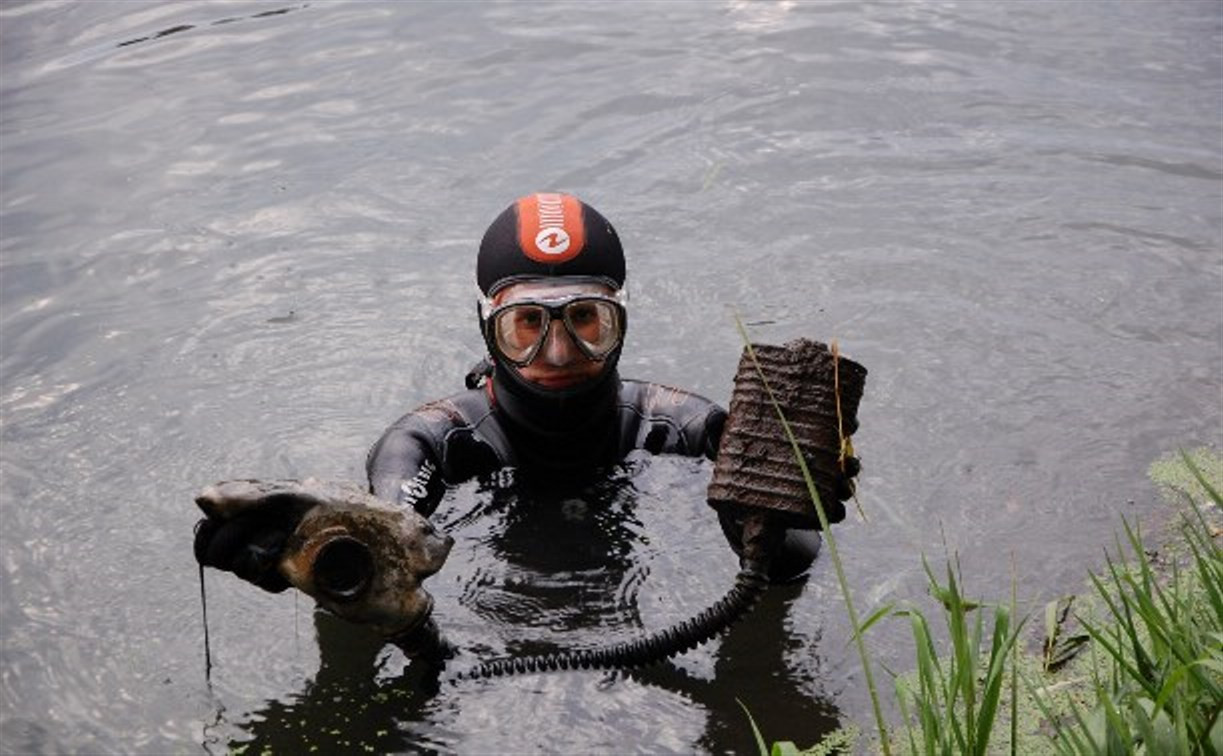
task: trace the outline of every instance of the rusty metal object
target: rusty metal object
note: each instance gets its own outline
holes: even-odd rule
[[[801,338],[781,346],[752,344],[761,372],[745,347],[738,367],[727,420],[708,493],[709,503],[719,510],[763,510],[789,527],[818,528],[818,520],[801,469],[759,373],[763,374],[800,447],[822,501],[834,498],[841,469],[843,442],[857,427],[856,416],[867,372],[863,366],[842,356],[835,356],[825,344]]]
[[[279,571],[291,585],[316,599],[321,606],[352,622],[366,625],[388,637],[413,630],[428,620],[433,602],[421,583],[441,568],[454,540],[436,531],[426,519],[411,509],[390,505],[353,484],[308,479],[304,480],[233,480],[209,486],[195,500],[209,517],[225,520],[241,516],[261,516],[295,524],[280,558]]]

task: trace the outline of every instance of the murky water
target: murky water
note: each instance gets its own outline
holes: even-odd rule
[[[198,579],[190,548],[194,491],[219,477],[315,476],[361,480],[364,452],[391,420],[419,403],[453,392],[481,349],[472,311],[474,246],[488,221],[517,195],[552,188],[582,195],[615,222],[629,252],[632,324],[622,372],[691,388],[726,402],[740,346],[731,313],[739,312],[760,341],[831,337],[871,371],[860,415],[864,523],[853,516],[836,531],[860,605],[925,599],[920,554],[957,550],[973,594],[1008,595],[1012,560],[1027,601],[1076,589],[1123,514],[1147,515],[1156,504],[1142,472],[1153,457],[1180,446],[1223,443],[1223,5],[1186,2],[955,3],[637,2],[611,3],[5,3],[0,6],[0,268],[2,455],[0,487],[0,747],[7,752],[189,752],[242,747],[507,752],[753,752],[752,736],[735,698],[750,706],[767,737],[810,743],[839,723],[871,721],[830,565],[802,585],[781,587],[725,638],[640,676],[567,672],[423,691],[418,671],[353,628],[314,617],[307,599],[263,594],[219,573],[208,576],[214,684],[205,685]],[[518,503],[472,484],[455,490],[442,515],[460,540],[434,585],[439,620],[470,659],[630,636],[686,617],[722,595],[736,567],[702,501],[710,466],[689,460],[641,459],[581,500]],[[883,623],[870,638],[880,661],[905,665],[906,628]]]

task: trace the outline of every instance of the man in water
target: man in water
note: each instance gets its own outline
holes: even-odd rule
[[[727,412],[708,400],[673,387],[620,378],[617,368],[627,324],[624,253],[618,236],[610,223],[592,207],[566,194],[534,194],[517,200],[496,218],[482,238],[477,259],[480,327],[489,355],[466,376],[467,390],[420,407],[393,423],[368,453],[367,471],[371,493],[430,516],[449,486],[511,467],[520,478],[549,486],[582,485],[638,449],[657,454],[716,457]],[[275,557],[287,536],[269,525],[236,521],[203,524],[197,529],[196,553],[200,563],[232,572],[268,590],[282,590],[288,585],[275,571]],[[816,530],[788,530],[768,573],[775,582],[803,575],[817,555],[821,541]],[[824,502],[830,523],[844,519],[843,501],[852,496],[856,460],[851,459],[835,501]],[[741,554],[742,523],[732,514],[719,514],[720,524],[733,550]]]

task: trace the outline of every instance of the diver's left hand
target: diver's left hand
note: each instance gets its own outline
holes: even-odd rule
[[[266,591],[280,593],[291,586],[277,569],[284,546],[292,529],[289,523],[280,522],[253,512],[226,520],[216,517],[205,517],[196,524],[194,538],[194,552],[198,564],[230,572]]]
[[[279,568],[288,539],[298,526],[309,505],[294,502],[275,486],[258,481],[229,481],[206,487],[196,498],[196,503],[207,517],[197,523],[194,536],[194,554],[199,564],[229,572],[266,591],[278,593],[292,586]]]
[[[222,520],[205,517],[196,524],[196,560],[200,564],[235,574],[243,580],[273,593],[279,593],[289,587],[289,583],[276,567],[280,562],[280,554],[289,538],[289,532],[266,521],[262,517],[247,515],[231,520]]]

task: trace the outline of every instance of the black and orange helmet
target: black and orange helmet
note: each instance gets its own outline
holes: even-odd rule
[[[491,297],[504,287],[520,281],[557,277],[569,277],[600,281],[617,290],[623,286],[625,278],[625,258],[619,237],[609,221],[593,208],[570,194],[538,193],[519,198],[495,219],[482,237],[477,260],[477,283],[485,297]]]

